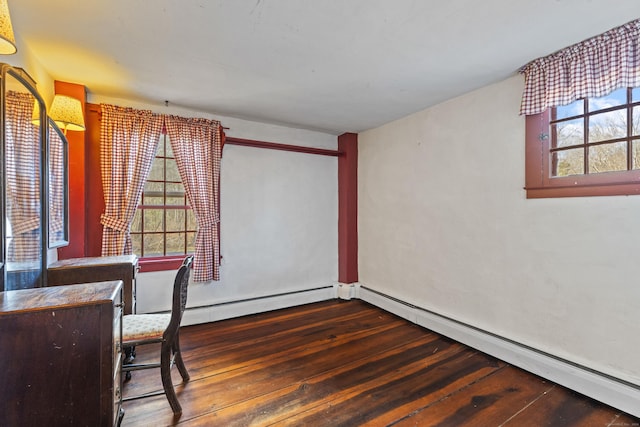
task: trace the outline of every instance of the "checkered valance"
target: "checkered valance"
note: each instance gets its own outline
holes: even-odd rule
[[[603,96],[618,88],[640,86],[640,19],[638,19],[542,58],[537,59],[529,63],[519,71],[525,75],[525,84],[520,113],[528,115],[541,113],[550,107],[565,105],[581,98]]]

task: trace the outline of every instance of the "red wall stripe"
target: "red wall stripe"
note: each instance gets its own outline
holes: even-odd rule
[[[357,222],[357,203],[358,199],[357,188],[357,169],[358,151],[357,147],[358,135],[354,133],[346,133],[338,136],[338,149],[343,155],[338,158],[338,196],[339,202],[338,211],[338,247],[339,269],[338,281],[346,284],[358,282],[358,245]]]
[[[69,245],[58,249],[58,259],[66,259],[85,256],[85,227],[86,221],[85,204],[85,131],[68,131],[66,136],[69,144],[69,227]],[[69,96],[80,100],[84,111],[86,99],[86,91],[85,86],[68,82],[54,81],[55,93]],[[86,113],[85,115],[85,126],[86,124]]]

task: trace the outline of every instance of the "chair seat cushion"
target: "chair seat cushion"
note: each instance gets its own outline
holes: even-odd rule
[[[139,314],[123,315],[123,328],[122,339],[123,343],[134,341],[146,340],[150,339],[161,338],[171,319],[171,313],[165,314]]]

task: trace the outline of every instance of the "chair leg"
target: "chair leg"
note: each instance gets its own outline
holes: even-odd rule
[[[176,396],[171,377],[171,345],[163,341],[161,351],[161,377],[165,394],[174,413],[175,414],[180,414],[182,410],[181,406]]]
[[[179,341],[179,337],[180,336],[176,335],[172,348],[174,356],[174,361],[182,377],[184,382],[189,381],[190,377],[182,358],[181,353]]]

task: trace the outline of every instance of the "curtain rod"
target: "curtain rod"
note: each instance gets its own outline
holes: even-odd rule
[[[284,144],[262,141],[245,139],[226,136],[225,140],[225,144],[267,149],[271,149],[284,151],[297,152],[309,154],[321,155],[338,157],[344,155],[343,151],[324,149],[294,145]]]

